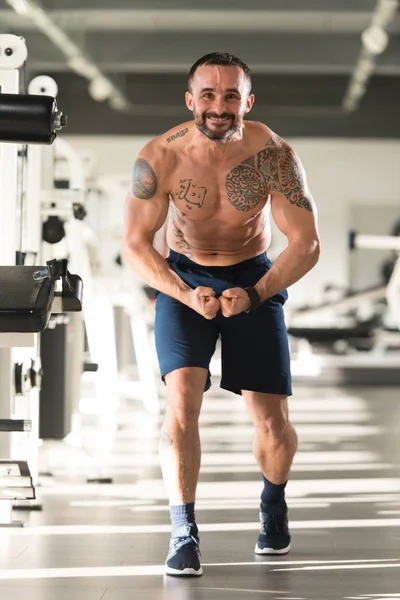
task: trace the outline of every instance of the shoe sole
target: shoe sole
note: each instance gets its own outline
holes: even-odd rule
[[[165,568],[165,574],[173,576],[200,576],[204,573],[202,568],[201,566],[199,570],[196,570],[192,568],[186,568],[182,570],[174,569],[167,566]]]
[[[290,550],[291,546],[290,542],[289,545],[286,547],[282,549],[274,549],[269,547],[265,548],[259,548],[258,544],[256,544],[254,552],[259,555],[280,555],[287,554]]]

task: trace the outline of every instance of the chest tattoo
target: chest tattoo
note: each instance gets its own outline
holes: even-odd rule
[[[176,195],[176,198],[185,202],[188,209],[192,209],[192,206],[196,206],[201,209],[207,196],[207,189],[205,186],[201,186],[194,184],[192,179],[181,179],[179,183],[180,183],[180,188]]]
[[[225,185],[228,198],[231,204],[239,211],[248,211],[254,209],[265,196],[267,192],[267,187],[265,178],[262,172],[247,162],[233,168],[228,174]]]
[[[246,211],[254,209],[270,192],[277,191],[282,192],[291,203],[299,207],[303,207],[311,211],[312,207],[303,168],[299,159],[288,145],[284,145],[282,141],[278,136],[274,136],[267,143],[265,148],[252,157],[244,161],[229,172],[226,179],[225,186],[229,201],[237,210]]]

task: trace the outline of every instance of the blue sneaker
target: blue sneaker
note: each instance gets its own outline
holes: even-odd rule
[[[170,545],[170,549],[165,564],[165,573],[169,575],[178,576],[201,576],[203,572],[200,562],[199,538],[197,534],[197,529],[190,525],[185,525],[176,530],[178,535],[171,538]]]
[[[285,554],[289,552],[291,545],[291,539],[288,527],[288,511],[286,505],[284,511],[282,514],[277,514],[273,511],[267,513],[260,510],[261,529],[255,549],[255,554],[280,555]]]

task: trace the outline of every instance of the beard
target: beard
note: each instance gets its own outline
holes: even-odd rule
[[[237,115],[236,116],[230,113],[225,113],[218,115],[215,113],[204,113],[197,116],[195,112],[195,123],[198,129],[211,140],[219,142],[228,142],[241,127],[243,122],[243,118]],[[230,121],[222,121],[221,123],[213,122],[210,128],[207,119],[208,117],[225,119],[230,119]]]

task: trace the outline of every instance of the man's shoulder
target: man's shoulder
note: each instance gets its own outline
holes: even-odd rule
[[[181,124],[169,130],[164,134],[160,136],[164,142],[167,146],[172,147],[171,144],[176,145],[176,143],[184,138],[189,136],[192,131],[193,127],[193,121],[189,121]]]
[[[189,121],[178,125],[170,129],[149,142],[153,149],[158,149],[161,151],[174,151],[188,140],[184,139],[190,137],[193,129],[193,121]]]
[[[253,121],[247,121],[248,134],[249,134],[256,145],[262,144],[263,146],[281,148],[284,146],[288,145],[287,142],[267,125],[261,122]]]
[[[183,141],[186,136],[189,137],[192,131],[193,125],[191,121],[189,121],[176,126],[162,134],[150,140],[142,149],[141,154],[150,154],[156,157],[165,158],[168,156],[172,156],[187,140]]]

